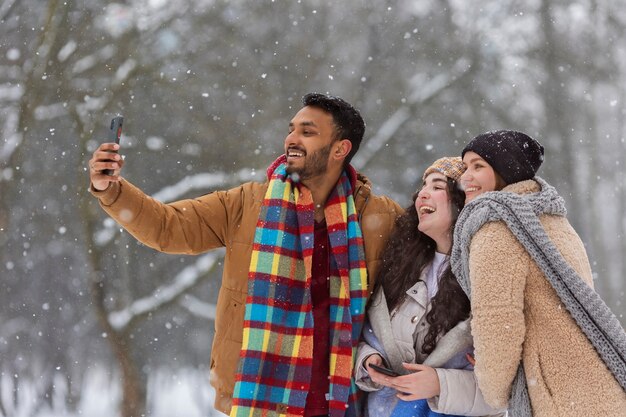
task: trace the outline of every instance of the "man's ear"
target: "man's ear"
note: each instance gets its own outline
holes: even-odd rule
[[[333,157],[336,159],[345,159],[348,155],[350,152],[352,148],[352,144],[350,140],[346,139],[341,139],[343,140],[338,140],[335,147],[334,146]]]

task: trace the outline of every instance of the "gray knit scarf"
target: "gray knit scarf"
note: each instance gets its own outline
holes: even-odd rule
[[[454,234],[454,245],[451,255],[451,267],[462,288],[471,300],[471,290],[469,278],[469,250],[472,237],[485,223],[493,221],[504,221],[511,231],[540,268],[577,324],[585,334],[622,387],[626,390],[626,333],[617,319],[597,293],[589,287],[563,257],[548,236],[539,220],[538,216],[542,214],[565,216],[566,212],[563,200],[552,186],[539,177],[534,177],[541,187],[541,192],[520,195],[509,192],[488,192],[468,204],[462,211],[457,221]],[[509,402],[509,412],[512,417],[524,417],[532,415],[523,367],[520,362],[516,378],[513,382],[511,396]]]

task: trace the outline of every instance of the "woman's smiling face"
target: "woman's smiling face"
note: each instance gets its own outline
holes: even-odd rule
[[[415,201],[415,206],[419,219],[418,230],[432,238],[437,244],[437,251],[447,253],[451,244],[452,206],[448,190],[448,182],[446,176],[438,172],[433,172],[426,177]]]
[[[466,195],[465,203],[468,203],[483,193],[490,191],[494,191],[498,189],[498,182],[496,173],[492,167],[484,159],[474,152],[468,150],[463,157],[463,162],[467,169],[460,178],[461,185]]]

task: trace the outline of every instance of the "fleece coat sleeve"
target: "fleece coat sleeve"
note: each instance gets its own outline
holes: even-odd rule
[[[475,371],[479,386],[487,403],[496,408],[503,408],[507,406],[512,383],[521,360],[522,346],[525,336],[524,305],[524,294],[526,279],[530,269],[530,257],[503,222],[492,222],[486,224],[475,234],[470,247],[470,261],[469,265],[472,300],[471,304],[472,314],[471,328],[474,339],[476,364]]]

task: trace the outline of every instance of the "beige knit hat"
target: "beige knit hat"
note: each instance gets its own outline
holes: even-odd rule
[[[444,157],[437,160],[429,167],[425,171],[423,175],[422,180],[424,180],[430,174],[434,172],[438,172],[453,180],[458,181],[460,177],[464,172],[466,168],[464,166],[461,157]]]

